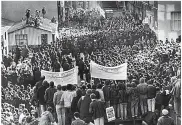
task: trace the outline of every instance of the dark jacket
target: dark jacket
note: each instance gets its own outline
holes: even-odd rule
[[[104,87],[103,85],[102,91],[103,89],[104,97],[105,101],[110,101],[110,91],[109,87],[105,85]]]
[[[66,71],[70,69],[70,67],[68,63],[66,61],[63,65],[63,71]]]
[[[53,71],[57,72],[61,72],[60,71],[61,66],[59,62],[55,62],[53,66],[54,70],[53,68]]]
[[[71,105],[71,110],[74,114],[74,112],[79,112],[78,106],[77,105],[80,98],[81,97],[77,96],[73,98]]]
[[[148,99],[151,99],[156,97],[156,87],[155,87],[152,85],[148,85],[147,88],[147,95]]]
[[[149,111],[144,117],[144,121],[149,125],[156,125],[157,124],[158,116],[157,117],[156,113],[152,112]]]
[[[78,65],[78,68],[80,72],[83,72],[84,70],[84,63],[81,59]]]
[[[45,105],[46,103],[44,97],[45,92],[47,88],[46,86],[43,86],[39,88],[37,92],[37,100],[38,100],[40,105]]]
[[[147,86],[149,86],[145,83],[137,85],[137,90],[140,95],[140,97],[139,95],[140,99],[147,99]]]
[[[54,94],[57,90],[54,88],[50,88],[50,87],[46,89],[45,93],[44,98],[47,104],[53,104],[53,100]]]
[[[119,103],[126,103],[127,102],[126,97],[127,95],[126,90],[119,90],[118,93]]]
[[[38,81],[35,86],[36,86],[37,90],[41,87],[42,87],[42,85],[43,81]]]
[[[111,94],[110,99],[110,104],[111,106],[119,104],[118,103],[118,91],[115,89],[111,89],[110,92],[110,96]]]
[[[174,121],[171,117],[167,116],[161,116],[158,120],[158,121],[157,125],[174,125]]]
[[[104,102],[99,101],[95,100],[91,102],[90,105],[90,110],[89,108],[90,112],[90,114],[91,112],[94,120],[98,118],[104,117],[105,113],[105,111]]]
[[[158,104],[163,104],[164,97],[164,93],[157,93],[156,95],[155,102]]]
[[[91,99],[89,95],[87,95],[85,96],[80,98],[78,102],[78,110],[79,108],[81,118],[86,117],[92,116],[91,115],[89,112],[89,108],[91,101]]]
[[[93,93],[96,95],[96,99],[100,99],[100,95],[98,91],[94,90],[92,90],[92,94]]]

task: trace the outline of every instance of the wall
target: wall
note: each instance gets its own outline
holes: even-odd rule
[[[35,11],[36,9],[41,11],[44,6],[46,9],[46,13],[45,17],[49,19],[52,19],[53,16],[55,16],[57,20],[57,1],[2,1],[1,3],[1,7],[2,15],[1,15],[3,18],[17,22],[21,20],[23,18],[25,18],[25,13],[27,8],[28,10],[28,7],[31,11],[31,14],[35,15]]]
[[[16,45],[15,36],[17,34],[28,34],[28,45],[40,45],[41,43],[41,34],[48,34],[48,43],[49,45],[52,41],[52,33],[48,31],[43,30],[34,28],[32,27],[26,27],[26,28],[12,32],[11,34],[10,32],[8,36],[9,40],[9,46],[13,46]]]
[[[171,11],[180,11],[181,13],[181,2],[179,1],[158,1],[158,34],[159,40],[165,40],[167,38],[170,40],[172,37],[175,41],[179,34],[180,35],[181,35],[181,31],[172,31],[171,28]]]
[[[1,39],[2,41],[0,42],[4,42],[4,47],[2,55],[8,55],[9,51],[8,44],[8,29],[11,27],[9,26],[4,26],[6,27],[1,27]],[[1,47],[2,47],[2,46],[1,45]]]

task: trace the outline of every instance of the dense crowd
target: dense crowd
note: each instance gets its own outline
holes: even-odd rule
[[[160,122],[166,119],[172,123],[174,122],[169,116],[172,112],[172,106],[177,116],[180,116],[180,102],[181,96],[180,89],[181,52],[180,45],[173,40],[157,41],[155,33],[135,19],[130,14],[123,18],[119,17],[114,17],[106,20],[98,30],[92,33],[75,36],[76,35],[66,35],[59,40],[52,42],[51,45],[46,45],[35,47],[26,46],[23,48],[16,47],[15,51],[9,54],[7,58],[5,55],[1,66],[2,72],[2,120],[4,124],[10,124],[31,125],[35,124],[46,125],[56,122],[60,125],[91,124],[102,125],[107,121],[105,111],[106,107],[113,106],[115,111],[115,117],[124,120],[136,118],[141,118],[144,122],[143,124],[154,125],[164,125]],[[90,73],[89,65],[90,59],[101,65],[111,67],[119,65],[125,62],[129,63],[127,73],[128,79],[125,81],[117,81],[91,78]],[[66,71],[78,65],[78,74],[81,80],[85,80],[79,85],[55,86],[53,82],[48,83],[43,75],[41,75],[41,70],[56,72]],[[79,56],[82,52],[84,57]],[[164,118],[159,116],[164,114]]]

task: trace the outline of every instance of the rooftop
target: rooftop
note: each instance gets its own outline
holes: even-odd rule
[[[40,20],[40,25],[37,27],[30,25],[26,24],[26,20],[24,20],[20,22],[15,23],[8,31],[10,33],[15,31],[18,30],[22,29],[26,27],[33,27],[38,29],[47,30],[45,31],[55,32],[57,29],[57,24],[56,23],[52,23],[51,20],[41,17],[40,18],[41,22]]]

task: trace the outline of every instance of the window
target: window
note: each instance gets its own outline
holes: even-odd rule
[[[171,30],[174,31],[180,31],[181,29],[181,12],[171,12]]]
[[[16,44],[20,46],[23,45],[27,45],[28,43],[28,39],[27,34],[16,34],[15,37]]]
[[[5,33],[5,41],[6,39],[6,31]]]

